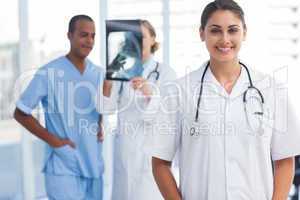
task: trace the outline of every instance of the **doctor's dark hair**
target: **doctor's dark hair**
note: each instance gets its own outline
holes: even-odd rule
[[[153,38],[156,39],[156,32],[154,28],[151,23],[147,20],[141,20],[140,23],[141,21],[141,25],[143,25],[149,32],[151,37],[155,37]],[[153,53],[157,51],[159,47],[159,43],[155,41],[154,45],[152,45],[151,49],[151,53]]]
[[[75,30],[76,26],[76,22],[80,20],[84,20],[92,22],[94,22],[92,18],[86,15],[76,15],[74,16],[73,16],[69,22],[68,31],[69,33],[73,33]]]
[[[219,10],[224,10],[230,11],[236,15],[238,17],[239,17],[243,24],[243,26],[246,30],[246,25],[245,21],[244,12],[240,6],[233,0],[216,0],[214,1],[209,3],[204,9],[202,13],[201,20],[200,30],[204,30],[205,27],[210,17],[211,17],[213,13]]]

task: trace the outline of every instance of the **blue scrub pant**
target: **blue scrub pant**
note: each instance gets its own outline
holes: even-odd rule
[[[102,178],[95,179],[79,177],[75,176],[59,176],[55,175],[45,174],[45,181],[46,191],[49,200],[102,200],[103,196],[103,182]]]

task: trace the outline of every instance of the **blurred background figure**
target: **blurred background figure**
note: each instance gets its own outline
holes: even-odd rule
[[[156,31],[149,21],[145,20],[141,20],[141,28],[143,37],[142,60],[142,65],[135,67],[143,69],[140,76],[134,77],[128,82],[113,81],[105,80],[103,88],[103,108],[99,105],[100,112],[117,112],[118,121],[114,141],[113,158],[114,156],[112,195],[112,200],[127,200],[154,199],[158,200],[162,198],[152,176],[151,159],[151,139],[154,123],[155,116],[153,112],[151,104],[155,104],[155,100],[153,96],[157,92],[159,87],[161,87],[169,81],[175,79],[175,73],[170,67],[163,65],[154,59],[154,54],[158,48],[158,44],[156,41]]]
[[[95,25],[93,19],[86,15],[77,15],[72,17],[69,23],[68,34],[68,38],[70,42],[70,50],[67,55],[55,59],[42,67],[37,71],[27,87],[22,94],[17,102],[14,117],[19,123],[31,133],[46,143],[46,147],[44,164],[42,170],[45,175],[45,185],[48,198],[52,200],[56,199],[67,200],[77,199],[98,200],[102,200],[102,191],[103,187],[102,176],[104,169],[104,163],[102,155],[102,142],[101,115],[96,111],[93,99],[98,87],[103,83],[104,71],[92,63],[87,57],[93,48],[95,35]],[[32,115],[33,110],[39,105],[40,102],[43,108],[45,119],[45,127]],[[90,127],[97,127],[93,129]]]

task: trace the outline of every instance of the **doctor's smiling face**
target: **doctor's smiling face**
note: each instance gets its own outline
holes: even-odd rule
[[[94,23],[91,19],[84,16],[84,18],[78,18],[74,20],[73,24],[69,27],[68,35],[69,41],[70,39],[71,52],[77,57],[84,59],[87,57],[93,48],[94,44],[95,34],[95,27]]]
[[[225,62],[235,60],[237,59],[239,50],[240,50],[242,42],[245,40],[246,34],[246,27],[238,15],[229,10],[217,10],[211,15],[207,21],[207,23],[204,28],[200,28],[200,34],[201,40],[205,42],[211,58],[220,62]]]

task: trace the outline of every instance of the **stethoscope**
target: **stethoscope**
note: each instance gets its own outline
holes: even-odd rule
[[[153,74],[155,75],[155,80],[156,82],[159,78],[160,74],[158,70],[159,64],[157,61],[156,64],[155,69],[148,74],[147,79],[148,81]]]
[[[158,71],[159,65],[160,64],[156,61],[155,69],[150,72],[147,76],[147,80],[150,80],[151,76],[155,76],[155,82],[158,81],[158,80],[160,76],[160,72]],[[119,96],[120,97],[123,91],[124,87],[124,85],[122,81],[120,88],[118,92]]]
[[[243,66],[245,69],[246,70],[249,82],[249,84],[248,88],[244,91],[243,96],[243,101],[248,123],[249,124],[250,122],[248,114],[249,113],[247,108],[248,96],[250,90],[252,90],[258,94],[258,98],[257,96],[253,97],[255,99],[259,101],[260,105],[260,110],[253,113],[254,114],[260,116],[262,116],[264,113],[263,108],[264,102],[264,98],[260,90],[254,86],[251,78],[249,70],[247,66],[241,62],[238,63]],[[195,122],[198,122],[199,114],[199,110],[202,96],[203,90],[203,86],[205,75],[209,67],[210,63],[211,62],[208,62],[205,68],[201,78],[200,86],[200,90],[197,103],[197,106],[195,118]],[[196,133],[196,129],[197,128],[193,127],[190,130],[190,135],[195,135]]]

